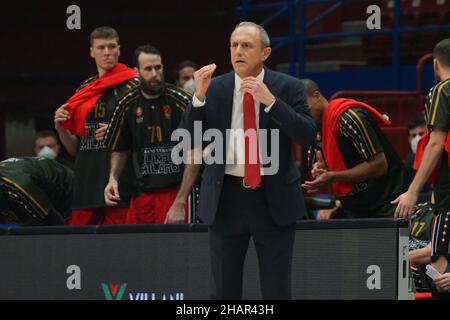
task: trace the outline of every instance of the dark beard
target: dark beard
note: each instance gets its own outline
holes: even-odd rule
[[[145,93],[152,96],[161,95],[164,90],[165,86],[164,87],[164,82],[163,78],[162,80],[158,85],[154,86],[150,86],[144,79],[140,78],[140,83],[141,81],[140,87],[141,85],[141,90]]]

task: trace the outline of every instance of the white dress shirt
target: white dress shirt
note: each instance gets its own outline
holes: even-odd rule
[[[245,171],[245,157],[244,134],[231,134],[227,148],[226,163],[225,174],[241,177],[244,177]],[[233,93],[233,101],[231,119],[231,128],[232,132],[243,133],[243,98],[244,94],[241,90],[242,79],[235,73],[235,85]],[[258,101],[254,100],[255,105],[256,127],[259,131],[259,120],[260,104]],[[193,107],[201,107],[205,105],[206,101],[201,102],[194,94],[193,99]],[[264,77],[264,68],[257,77],[258,80],[263,81]],[[269,112],[275,101],[264,109],[265,112]],[[259,147],[259,158],[261,163],[261,151]],[[261,166],[261,175],[263,175],[263,169]],[[232,141],[233,136],[236,138]]]

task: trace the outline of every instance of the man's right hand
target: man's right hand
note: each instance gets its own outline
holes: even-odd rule
[[[185,222],[185,206],[183,202],[174,201],[167,214],[164,224],[180,224]]]
[[[61,130],[61,122],[65,121],[69,119],[70,119],[70,115],[68,111],[65,108],[69,105],[67,104],[68,103],[64,104],[56,110],[54,118],[55,129],[58,131]]]
[[[216,69],[216,64],[211,64],[205,66],[198,70],[194,73],[195,89],[196,87],[195,96],[201,101],[205,101],[205,98],[206,92],[211,82],[212,76],[214,72]]]
[[[98,129],[95,132],[95,139],[99,141],[102,141],[106,133],[108,126],[108,124],[103,123],[99,123]]]
[[[117,180],[113,179],[110,179],[107,186],[105,188],[104,192],[104,196],[105,204],[108,206],[116,206],[118,201],[120,200],[120,197],[118,189],[118,184]]]

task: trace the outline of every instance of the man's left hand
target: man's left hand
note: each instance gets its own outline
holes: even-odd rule
[[[274,102],[275,98],[274,96],[263,82],[254,77],[245,77],[241,85],[241,90],[245,93],[249,93],[253,96],[254,100],[258,101],[266,106],[268,106]]]
[[[413,210],[418,198],[418,193],[408,190],[408,191],[402,194],[390,203],[396,205],[397,203],[397,207],[395,211],[395,218],[408,219],[411,217]]]
[[[333,177],[332,173],[324,169],[318,169],[317,172],[317,177],[312,181],[305,181],[305,183],[301,185],[304,188],[309,192],[311,192],[316,191],[325,186],[333,182]]]
[[[337,209],[335,208],[331,208],[333,209],[323,209],[319,210],[317,215],[316,220],[328,220],[332,218],[337,212]]]
[[[181,224],[185,222],[185,207],[184,203],[178,202],[175,201],[172,205],[168,212],[164,223],[167,224]]]

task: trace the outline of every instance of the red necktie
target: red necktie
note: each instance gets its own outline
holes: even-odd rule
[[[260,170],[258,140],[258,136],[256,128],[256,120],[254,100],[252,95],[248,93],[244,93],[243,104],[244,127],[245,137],[245,172],[244,181],[246,185],[253,189],[257,187],[261,182]],[[250,129],[254,129],[248,132],[246,131]]]

